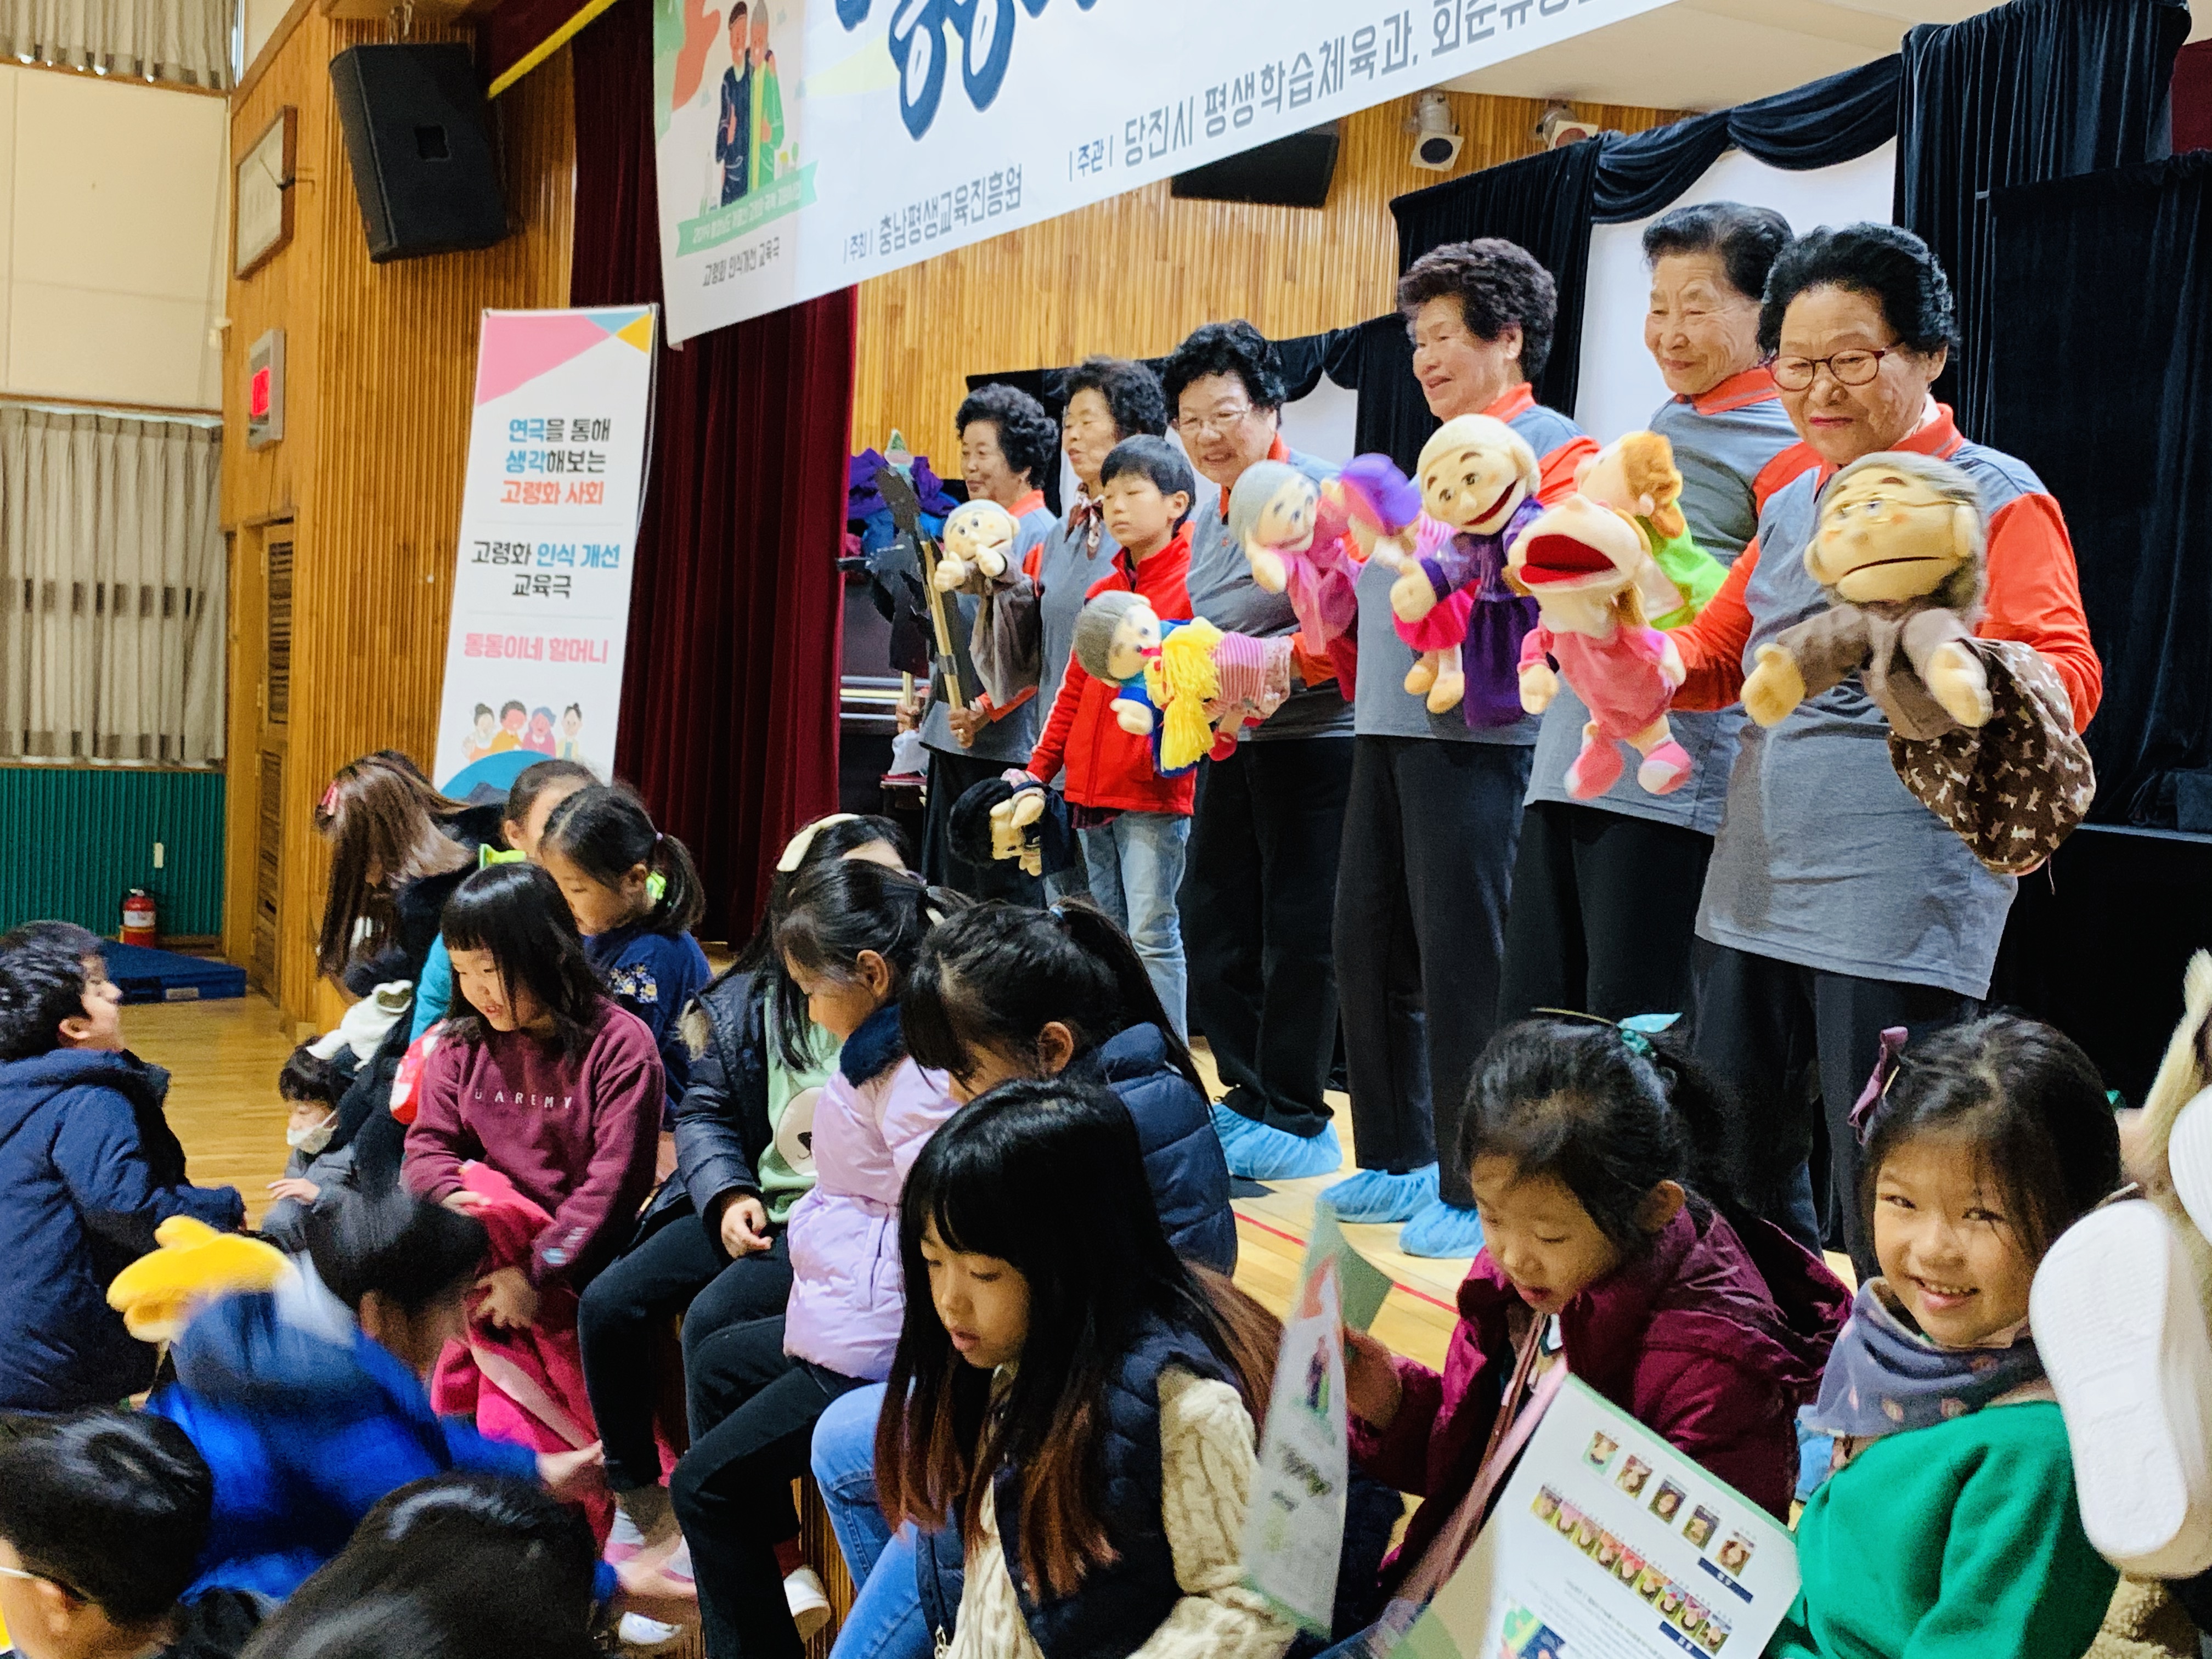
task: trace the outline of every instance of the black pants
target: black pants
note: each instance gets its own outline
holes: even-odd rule
[[[1228,1093],[1223,1103],[1244,1116],[1304,1138],[1318,1135],[1331,1121],[1323,1097],[1335,1046],[1337,995],[1328,919],[1334,909],[1353,744],[1341,737],[1245,742],[1228,761],[1203,763],[1199,775],[1186,869],[1179,896],[1188,965],[1188,1010],[1190,1027],[1204,1033]]]
[[[1898,983],[1818,970],[1699,940],[1695,943],[1693,1051],[1698,1060],[1733,1098],[1735,1156],[1743,1170],[1752,1206],[1809,1247],[1845,1249],[1862,1279],[1878,1273],[1859,1188],[1858,1146],[1848,1119],[1875,1064],[1881,1030],[1899,1025],[1917,1031],[1941,1027],[1976,1012],[1977,1002],[1941,988]],[[1816,1184],[1811,1174],[1818,1139],[1825,1136],[1825,1179]]]
[[[605,1447],[608,1484],[618,1492],[658,1483],[660,1468],[652,1419],[660,1393],[649,1364],[654,1326],[684,1313],[683,1341],[686,1355],[713,1333],[730,1326],[781,1315],[790,1291],[792,1274],[786,1237],[779,1231],[769,1253],[731,1261],[710,1238],[698,1217],[688,1212],[669,1221],[602,1271],[586,1288],[579,1308],[578,1329],[586,1382],[595,1421]]]
[[[1501,978],[1498,1021],[1505,1024],[1546,1008],[1585,1012],[1610,1021],[1640,1013],[1688,1013],[1691,987],[1691,944],[1713,837],[1682,826],[1644,820],[1588,805],[1536,801],[1525,809],[1512,884]]]
[[[978,866],[959,857],[951,845],[951,816],[962,793],[976,784],[999,776],[1012,763],[948,754],[931,748],[928,753],[927,793],[921,857],[925,878],[933,884],[951,887],[977,900],[997,899],[1035,907],[1042,902],[1041,882],[1025,872],[1017,860],[994,860]]]
[[[799,1531],[790,1484],[807,1469],[814,1425],[830,1402],[860,1382],[787,1356],[783,1352],[785,1319],[781,1315],[723,1328],[686,1352],[692,1391],[694,1443],[670,1480],[671,1499],[691,1551],[708,1659],[799,1659],[804,1649],[787,1607],[775,1549]]]
[[[1457,1135],[1474,1064],[1494,1030],[1504,921],[1531,751],[1526,746],[1364,736],[1357,737],[1334,914],[1335,952],[1358,1163],[1364,1168],[1401,1173],[1440,1162],[1440,1191],[1449,1203],[1472,1207],[1469,1171],[1456,1165]]]

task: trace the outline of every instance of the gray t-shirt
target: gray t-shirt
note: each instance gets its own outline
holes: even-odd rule
[[[1765,396],[1748,401],[1719,398],[1705,400],[1672,399],[1652,417],[1649,428],[1668,438],[1683,483],[1680,507],[1699,546],[1723,566],[1731,564],[1758,530],[1759,503],[1790,476],[1776,460],[1799,443],[1771,383],[1761,372]],[[1673,736],[1692,758],[1693,771],[1680,789],[1656,797],[1638,784],[1632,763],[1605,796],[1579,803],[1565,788],[1565,769],[1579,751],[1588,711],[1562,678],[1558,696],[1541,718],[1528,800],[1577,804],[1650,821],[1675,823],[1711,836],[1719,825],[1743,716],[1740,707],[1716,712],[1670,711]],[[1792,458],[1809,466],[1816,460],[1808,449]]]
[[[1087,534],[1064,519],[1056,522],[1037,547],[1035,578],[1041,635],[1041,684],[1036,700],[1038,732],[1043,731],[1071,657],[1076,623],[1091,587],[1110,570],[1119,544],[1101,523],[1097,552],[1089,550]]]
[[[1889,758],[1887,723],[1856,675],[1766,728],[1745,722],[1697,924],[1698,935],[1712,943],[1816,969],[1878,980],[1938,987],[1971,999],[1984,996],[2016,883],[1990,872],[1948,827],[1903,786]],[[1803,555],[1816,525],[1820,471],[1806,471],[1769,499],[1759,524],[1757,564],[1743,593],[1752,625],[1741,659],[1747,674],[1759,648],[1790,627],[1827,609],[1828,597],[1804,568]],[[2024,463],[1971,443],[1944,457],[1974,477],[1990,517],[2021,496],[2046,492]]]
[[[1298,624],[1288,595],[1267,592],[1253,580],[1244,551],[1231,541],[1226,530],[1226,492],[1202,480],[1191,518],[1192,550],[1188,583],[1193,612],[1226,631],[1259,637],[1280,637],[1296,633]],[[1352,735],[1352,711],[1334,680],[1297,690],[1264,723],[1243,728],[1239,740],[1267,741]],[[1289,450],[1282,459],[1316,483],[1335,478],[1339,470],[1324,460]]]
[[[1536,742],[1538,718],[1531,715],[1502,726],[1470,726],[1457,706],[1441,715],[1430,714],[1423,699],[1408,693],[1402,684],[1419,654],[1398,635],[1388,595],[1397,574],[1384,561],[1370,558],[1362,568],[1357,586],[1358,665],[1357,674],[1355,728],[1357,734],[1527,746]],[[1571,419],[1543,405],[1532,404],[1506,422],[1531,446],[1540,461],[1585,435]]]
[[[921,729],[925,746],[951,756],[1018,765],[1027,760],[1040,731],[1039,697],[1031,697],[999,720],[984,722],[972,746],[963,747],[951,731],[948,704],[941,695],[933,696]],[[1018,532],[1011,554],[1012,565],[1019,567],[1032,548],[1037,547],[1056,522],[1042,505],[1039,504],[1018,518]],[[971,637],[981,599],[965,593],[948,597],[948,618],[957,638],[964,643]]]

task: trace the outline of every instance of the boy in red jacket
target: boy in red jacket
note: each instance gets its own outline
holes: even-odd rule
[[[1155,769],[1150,738],[1124,732],[1110,708],[1119,688],[1095,678],[1073,659],[1027,767],[1004,775],[1016,785],[1048,784],[1066,768],[1065,796],[1083,843],[1092,899],[1128,933],[1179,1036],[1184,1031],[1186,967],[1177,908],[1194,786],[1192,774],[1163,779]],[[1192,617],[1188,586],[1191,546],[1188,519],[1196,485],[1186,459],[1166,439],[1146,434],[1122,441],[1107,458],[1101,474],[1106,526],[1121,547],[1109,573],[1092,586],[1085,599],[1115,591],[1134,592],[1163,622]]]

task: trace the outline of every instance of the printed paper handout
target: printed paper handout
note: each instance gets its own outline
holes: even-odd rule
[[[1791,1535],[1771,1516],[1571,1376],[1551,1402],[1495,1508],[1465,1559],[1394,1651],[1395,1659],[1678,1659],[1687,1653],[1756,1659],[1796,1597],[1800,1582]]]
[[[1349,1465],[1342,1332],[1345,1323],[1363,1330],[1370,1323],[1391,1286],[1389,1279],[1350,1246],[1327,1202],[1316,1200],[1313,1232],[1299,1270],[1297,1294],[1284,1330],[1243,1543],[1247,1584],[1303,1627],[1323,1636],[1330,1631],[1345,1523]]]

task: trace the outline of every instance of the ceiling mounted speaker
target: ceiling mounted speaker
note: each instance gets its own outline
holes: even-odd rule
[[[1413,167],[1441,172],[1451,170],[1462,152],[1465,142],[1457,128],[1448,99],[1441,92],[1431,91],[1420,94],[1405,125],[1415,137],[1409,160]]]
[[[1555,102],[1547,108],[1534,133],[1541,149],[1547,151],[1595,138],[1601,135],[1601,130],[1596,123],[1576,115],[1569,106],[1562,102]]]

